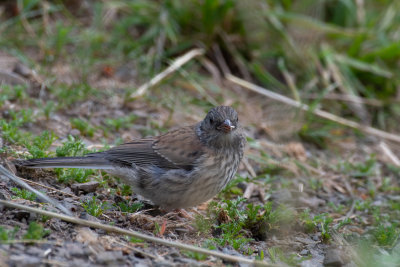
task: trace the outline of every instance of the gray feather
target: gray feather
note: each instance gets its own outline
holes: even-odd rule
[[[101,157],[87,156],[89,157],[67,157],[49,158],[29,159],[31,160],[17,161],[16,163],[17,165],[29,168],[76,168],[99,169],[112,169],[113,167],[111,162]]]

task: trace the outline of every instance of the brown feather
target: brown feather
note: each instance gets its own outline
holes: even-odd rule
[[[127,166],[131,166],[133,164],[140,166],[153,165],[160,168],[173,169],[178,169],[180,168],[188,170],[192,169],[196,159],[203,153],[202,147],[198,137],[195,133],[194,126],[189,126],[174,130],[165,134],[155,138],[149,138],[131,141],[104,152],[89,154],[88,157],[103,157],[112,162]],[[183,140],[187,140],[187,142],[182,142]]]
[[[153,147],[154,151],[162,157],[177,166],[184,169],[191,169],[195,162],[204,152],[204,147],[201,143],[195,131],[195,125],[191,126],[187,126],[179,129],[173,130],[161,136],[154,142]]]

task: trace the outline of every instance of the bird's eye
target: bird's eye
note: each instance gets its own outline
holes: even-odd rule
[[[210,125],[211,124],[215,123],[213,122],[215,121],[211,118],[209,118]]]

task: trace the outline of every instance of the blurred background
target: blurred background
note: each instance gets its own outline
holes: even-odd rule
[[[231,0],[175,1],[27,1],[1,1],[0,43],[3,52],[18,59],[38,73],[52,73],[52,77],[41,77],[49,95],[45,103],[58,103],[71,108],[87,97],[110,94],[122,97],[123,104],[136,105],[128,97],[142,84],[149,80],[171,63],[171,60],[196,47],[205,49],[205,56],[177,71],[146,96],[146,100],[170,110],[176,108],[177,98],[183,107],[201,106],[206,109],[217,104],[232,104],[244,109],[262,108],[250,111],[252,115],[261,113],[265,99],[256,105],[245,105],[258,100],[259,96],[254,99],[244,90],[227,86],[223,76],[229,73],[302,102],[317,106],[341,116],[350,117],[365,124],[372,124],[380,128],[390,131],[397,127],[398,105],[399,21],[397,1],[330,0],[314,1],[237,1]],[[4,55],[1,61],[4,68],[13,67]],[[250,119],[252,123],[267,115],[260,115]]]

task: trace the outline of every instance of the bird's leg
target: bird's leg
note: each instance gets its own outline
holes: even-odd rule
[[[178,213],[177,214],[184,218],[192,220],[194,220],[194,217],[188,213],[185,209],[177,209],[174,211]]]
[[[194,220],[194,217],[189,214],[186,210],[182,209],[176,209],[172,211],[171,211],[166,214],[169,217],[171,217],[176,219],[179,220],[183,219]]]

